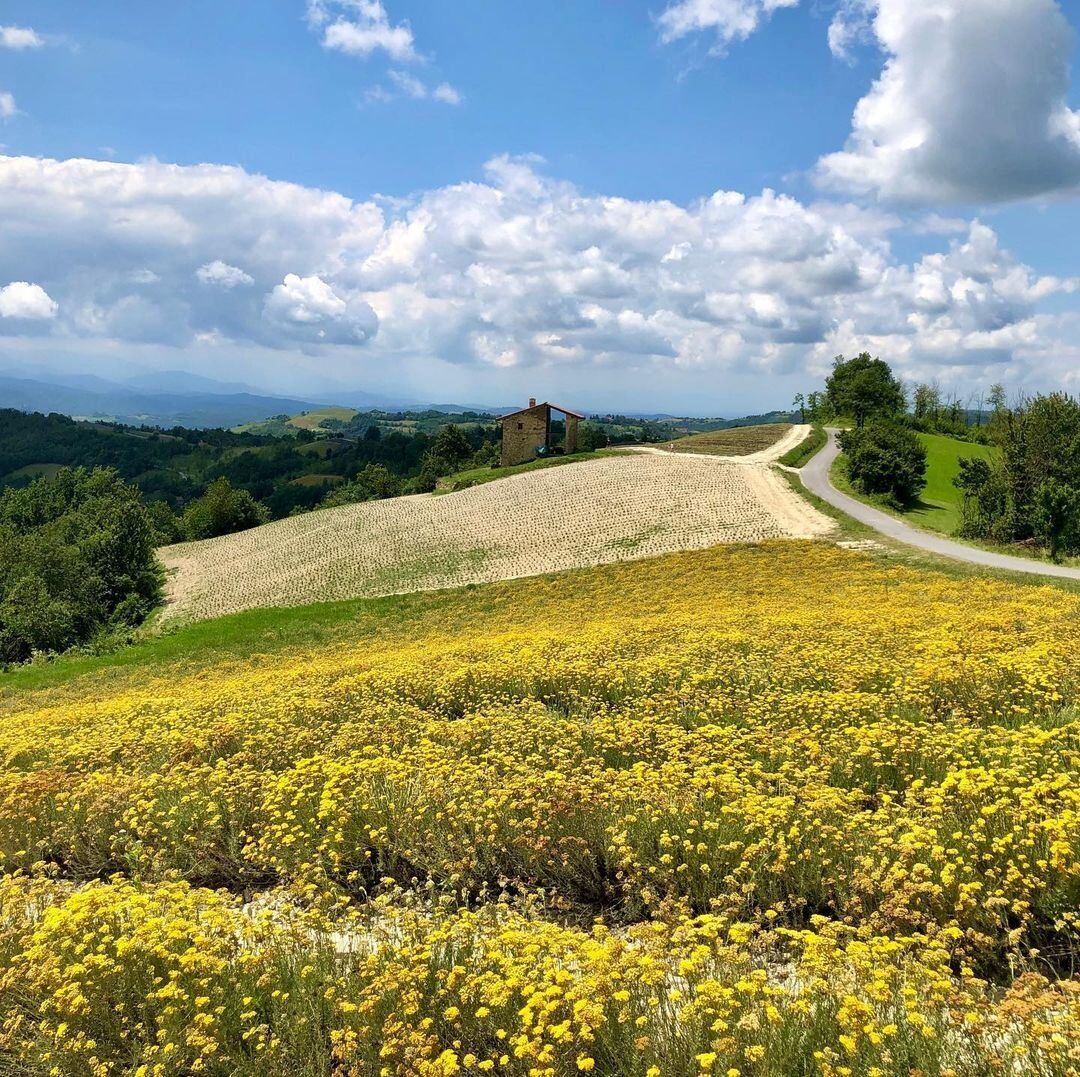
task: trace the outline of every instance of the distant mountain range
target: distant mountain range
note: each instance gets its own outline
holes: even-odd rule
[[[0,374],[0,406],[43,413],[55,412],[82,418],[106,420],[132,425],[203,427],[227,427],[281,413],[293,413],[325,406],[321,403],[291,398],[266,396],[250,392],[145,391],[95,378],[93,387],[18,378]]]
[[[467,412],[471,411],[499,415],[515,411],[514,404],[497,407],[456,403],[427,403],[353,390],[332,393],[333,399],[311,400],[273,394],[244,382],[223,381],[183,371],[144,372],[119,381],[93,375],[43,371],[32,377],[0,368],[0,407],[32,412],[59,413],[75,417],[134,425],[230,428],[280,415],[290,415],[332,406],[347,406],[358,410]],[[741,419],[715,420],[718,425],[748,425],[761,422],[788,421],[788,413],[775,412]],[[676,417],[661,413],[623,413],[627,418],[677,422]]]

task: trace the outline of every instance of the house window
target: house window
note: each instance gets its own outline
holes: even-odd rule
[[[524,426],[523,422],[518,422],[517,426],[518,430],[523,430]]]

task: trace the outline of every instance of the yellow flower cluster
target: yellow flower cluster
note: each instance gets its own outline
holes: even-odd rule
[[[0,857],[9,874],[0,898],[0,1056],[64,1074],[452,1074],[711,1074],[1080,1073],[1080,999],[1067,971],[1080,955],[1076,921],[1080,894],[1080,598],[1057,590],[923,574],[816,544],[786,543],[694,553],[446,594],[356,620],[320,649],[106,673],[16,701],[0,727]]]

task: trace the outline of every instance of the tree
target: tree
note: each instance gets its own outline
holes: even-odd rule
[[[395,497],[402,493],[402,484],[399,478],[382,465],[368,464],[352,480],[334,489],[324,497],[319,507],[333,507]]]
[[[152,528],[155,545],[159,547],[172,544],[182,540],[183,534],[181,523],[166,501],[151,501],[147,507],[148,518]]]
[[[182,529],[189,542],[235,533],[265,523],[268,518],[267,512],[247,491],[234,489],[227,478],[221,477],[211,483],[204,494],[190,504],[184,513],[182,521]]]
[[[590,452],[607,447],[609,441],[608,436],[601,425],[589,422],[584,422],[579,425],[578,436],[578,450],[584,452]]]
[[[1058,561],[1065,554],[1080,552],[1080,489],[1051,478],[1043,481],[1035,492],[1032,516],[1032,524],[1035,535],[1047,548],[1053,560]]]
[[[892,418],[903,412],[906,406],[906,399],[902,385],[885,362],[864,352],[848,361],[839,355],[834,361],[833,371],[826,383],[826,399],[833,417],[850,416],[861,428],[870,418]]]
[[[848,474],[854,485],[865,493],[884,495],[896,505],[906,505],[914,501],[926,484],[927,452],[919,438],[911,429],[894,422],[876,422],[841,434],[840,443],[847,459]]]
[[[439,429],[432,441],[429,453],[430,457],[447,462],[446,473],[458,469],[468,460],[474,450],[468,439],[460,427],[455,424],[447,424]]]
[[[804,395],[801,392],[796,394],[793,400],[793,410],[799,410],[801,422],[805,424],[807,415],[806,402]]]
[[[1004,404],[1004,391],[998,385],[990,394],[994,409],[991,430],[1001,453],[991,462],[963,462],[954,484],[963,491],[962,534],[1004,542],[1034,539],[1046,546],[1053,557],[1080,552],[1080,508],[1076,491],[1080,491],[1080,402],[1062,393],[1035,397],[1009,409]]]
[[[942,401],[941,392],[938,386],[920,382],[915,388],[913,395],[913,412],[915,419],[931,423],[935,421],[942,407]]]
[[[37,651],[57,651],[86,642],[103,633],[140,622],[159,599],[162,573],[155,557],[153,528],[139,491],[108,469],[62,469],[53,477],[39,479],[22,489],[6,491],[0,498],[0,662],[24,661]]]

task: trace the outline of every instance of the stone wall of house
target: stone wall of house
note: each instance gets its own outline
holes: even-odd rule
[[[503,434],[501,456],[501,465],[505,467],[526,462],[535,458],[538,446],[547,445],[550,412],[546,406],[540,405],[508,417],[502,421]]]
[[[567,415],[565,418],[566,424],[566,428],[565,451],[568,455],[577,452],[578,446],[578,431],[579,421],[576,416]]]

